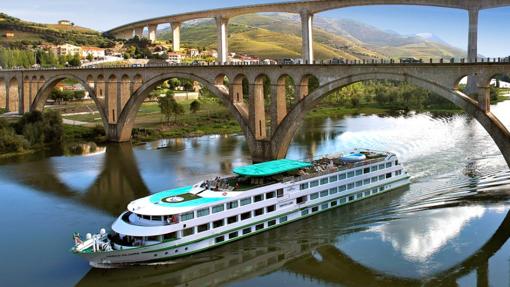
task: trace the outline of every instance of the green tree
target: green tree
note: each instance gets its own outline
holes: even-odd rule
[[[166,96],[162,97],[158,97],[158,106],[159,104],[161,114],[165,117],[167,125],[168,123],[169,125],[170,121],[170,120],[175,108],[174,107],[176,103],[174,98],[173,95],[174,95],[173,91],[169,90],[166,95]]]
[[[67,62],[68,62],[69,65],[73,67],[77,67],[81,66],[81,59],[79,54],[74,54],[74,55],[69,57]]]
[[[89,62],[92,62],[94,60],[94,56],[93,55],[89,53],[86,58]]]

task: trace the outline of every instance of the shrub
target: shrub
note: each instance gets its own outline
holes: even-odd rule
[[[192,103],[191,101],[190,107],[190,111],[193,113],[195,113],[200,110],[201,105],[199,101],[195,100]]]

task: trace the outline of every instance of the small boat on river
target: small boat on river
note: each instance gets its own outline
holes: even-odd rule
[[[299,161],[286,159],[239,167],[232,169],[235,175],[204,180],[194,185],[161,192],[133,201],[111,226],[111,233],[102,228],[98,234],[87,234],[83,240],[78,233],[74,235],[75,244],[71,251],[86,258],[93,267],[104,268],[118,267],[124,265],[165,261],[213,248],[324,212],[331,209],[381,194],[408,185],[411,179],[394,153],[367,150],[356,150],[350,153],[325,156],[311,161]]]

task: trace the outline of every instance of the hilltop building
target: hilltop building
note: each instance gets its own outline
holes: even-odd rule
[[[182,61],[182,55],[178,53],[172,52],[168,52],[167,55],[168,55],[168,59],[166,61],[169,63],[180,64]]]
[[[74,26],[74,23],[68,20],[59,20],[58,23],[60,25],[70,26]]]

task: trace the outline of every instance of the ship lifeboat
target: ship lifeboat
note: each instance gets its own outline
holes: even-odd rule
[[[345,162],[357,162],[361,161],[366,160],[366,155],[359,153],[350,153],[352,154],[344,155],[339,159]]]

